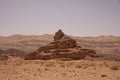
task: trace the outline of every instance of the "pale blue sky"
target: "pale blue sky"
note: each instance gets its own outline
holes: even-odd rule
[[[31,35],[40,34],[53,34],[56,30],[60,29],[64,29],[63,30],[66,34],[78,36],[90,36],[109,35],[113,35],[120,36],[120,0],[0,0],[0,35],[4,35],[23,34],[29,34],[27,35],[33,34]]]

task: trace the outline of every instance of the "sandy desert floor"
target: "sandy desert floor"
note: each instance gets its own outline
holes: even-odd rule
[[[0,80],[120,80],[120,60],[119,62],[111,61],[91,61],[83,60],[73,61],[69,61],[51,60],[28,60],[11,61],[1,60],[0,63]]]

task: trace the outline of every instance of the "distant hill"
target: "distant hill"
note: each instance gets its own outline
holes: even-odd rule
[[[46,35],[14,35],[6,37],[2,36],[0,36],[0,50],[3,50],[12,49],[10,48],[15,49],[26,52],[28,53],[33,51],[37,49],[41,46],[45,45],[51,42],[52,40],[53,42],[53,35],[49,34],[44,34]],[[85,37],[71,36],[72,38],[76,40],[79,45],[85,48],[89,48],[95,50],[97,53],[102,54],[120,54],[120,37],[113,36],[109,35],[111,36],[106,36],[90,37]]]
[[[8,49],[6,50],[0,50],[0,60],[8,60],[10,57],[13,58],[17,57],[22,58],[27,54],[26,52],[14,49]]]

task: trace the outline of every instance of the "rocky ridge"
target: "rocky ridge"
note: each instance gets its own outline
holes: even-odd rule
[[[89,49],[81,48],[81,46],[78,46],[75,40],[63,33],[62,30],[58,30],[55,34],[54,39],[54,41],[50,43],[45,46],[40,47],[39,49],[27,55],[26,55],[24,59],[27,60],[31,60],[40,59],[45,60],[52,59],[61,58],[74,59],[76,60],[85,58],[87,56],[94,57],[96,53],[94,50]]]

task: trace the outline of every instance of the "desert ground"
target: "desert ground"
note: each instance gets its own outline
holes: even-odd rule
[[[120,80],[120,37],[109,36],[91,37],[83,37],[85,38],[79,37],[72,37],[73,39],[69,38],[66,40],[66,37],[60,38],[62,39],[65,38],[65,39],[53,44],[48,44],[53,41],[53,35],[33,36],[13,35],[15,36],[4,37],[0,36],[0,80]],[[73,51],[74,52],[75,50],[79,51],[77,54],[81,53],[80,51],[84,51],[82,53],[84,53],[83,57],[79,57],[81,59],[75,60],[78,56],[74,56],[76,53],[75,51],[74,55],[68,54],[72,57],[64,57],[63,52],[65,55],[65,50],[67,54]],[[89,52],[87,54],[84,50],[91,51],[90,49],[94,50],[91,52],[93,54],[93,51],[94,51],[95,51],[97,55],[87,55],[89,54]],[[71,43],[70,41],[74,41],[74,39],[77,43],[77,45],[81,47],[74,46],[75,43],[71,45],[73,45],[73,47],[69,46],[72,44]],[[46,54],[48,60],[42,60],[45,55],[42,55],[42,53]],[[28,54],[32,54],[27,58],[29,59],[25,60],[24,56]],[[61,45],[65,45],[61,47],[64,50],[59,49],[61,46],[60,42],[61,43],[65,41],[67,42]],[[48,56],[48,53],[50,53],[53,51],[54,54]],[[54,50],[54,44],[57,44],[57,46]],[[66,44],[70,43],[70,45],[66,45]],[[61,52],[62,57],[58,55],[60,55]],[[54,51],[57,49],[58,52]],[[65,46],[68,46],[64,49],[64,48]],[[41,60],[36,60],[39,59]]]
[[[120,80],[120,62],[118,61],[95,61],[81,60],[63,61],[58,59],[56,60],[1,60],[0,63],[0,80]]]

